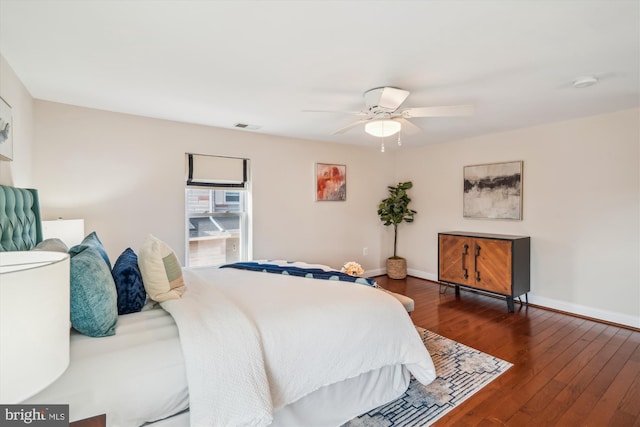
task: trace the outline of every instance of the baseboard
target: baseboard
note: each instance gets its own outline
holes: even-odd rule
[[[535,295],[529,292],[528,297],[529,302],[540,307],[560,311],[579,316],[586,317],[611,323],[628,326],[636,329],[640,329],[640,317],[618,313],[600,309],[563,301]],[[413,269],[407,269],[407,275],[437,282],[437,275]],[[378,274],[386,274],[386,269],[379,269],[384,272]]]
[[[536,305],[573,314],[596,319],[617,324],[624,325],[637,329],[640,328],[640,317],[618,313],[600,309],[548,298],[529,293],[529,302]]]
[[[383,275],[387,274],[386,273],[386,268],[380,268],[378,269],[366,270],[363,274],[364,277],[373,277]]]
[[[437,281],[437,276],[430,273],[426,273],[421,271],[408,268],[407,271],[407,275],[410,276],[432,281]],[[378,269],[367,270],[363,273],[365,277],[373,277],[387,274],[386,268],[380,268]]]
[[[413,269],[408,268],[406,273],[410,276],[417,277],[423,279],[437,282],[437,275]]]

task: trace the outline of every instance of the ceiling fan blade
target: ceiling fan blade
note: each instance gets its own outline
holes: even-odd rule
[[[347,114],[356,115],[366,115],[367,113],[363,111],[358,111],[352,110],[354,111],[334,110],[308,110],[304,109],[306,110],[300,110],[303,112],[310,112],[331,113]]]
[[[349,125],[338,130],[333,133],[333,135],[342,134],[356,127],[369,121],[371,120],[360,120],[355,122],[354,122]]]
[[[364,93],[365,105],[368,110],[375,108],[384,110],[390,112],[397,110],[411,92],[408,91],[391,87],[378,87],[380,88],[371,89]]]
[[[410,92],[408,91],[391,87],[384,87],[382,91],[378,105],[381,107],[392,109],[395,111],[406,99],[409,96]]]
[[[422,132],[422,129],[408,120],[403,118],[396,118],[398,119],[393,119],[401,123],[402,127],[401,131],[409,135],[413,135]]]
[[[444,117],[465,116],[469,116],[475,113],[475,105],[455,105],[453,106],[421,107],[413,108],[409,108],[402,111],[402,118],[425,117]]]

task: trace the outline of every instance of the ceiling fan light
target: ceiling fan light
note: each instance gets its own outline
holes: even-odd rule
[[[369,122],[365,126],[365,131],[369,134],[376,137],[386,137],[395,134],[401,130],[401,123],[397,121],[391,120],[374,120]]]

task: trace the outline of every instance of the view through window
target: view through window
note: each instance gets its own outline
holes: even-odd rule
[[[195,188],[187,188],[186,197],[188,237],[188,266],[194,266],[217,265],[234,262],[246,259],[245,227],[246,215],[245,190],[218,190]]]
[[[191,266],[210,266],[247,260],[249,255],[247,196],[247,172],[248,160],[244,159],[192,154],[186,154],[187,172],[187,182],[185,198],[187,238],[187,256],[186,265]]]

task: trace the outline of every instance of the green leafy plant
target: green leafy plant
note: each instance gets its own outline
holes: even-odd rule
[[[400,223],[405,222],[409,223],[414,221],[414,216],[417,212],[407,207],[411,201],[406,191],[411,189],[413,185],[411,181],[399,183],[395,186],[388,186],[389,197],[380,202],[377,213],[385,226],[393,225],[394,229],[394,241],[393,258],[399,258],[397,255],[397,228]]]

